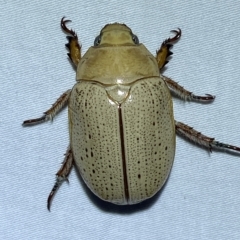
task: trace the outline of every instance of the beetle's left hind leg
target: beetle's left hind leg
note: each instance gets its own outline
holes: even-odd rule
[[[210,151],[211,152],[213,148],[225,150],[228,149],[240,152],[240,147],[238,147],[220,142],[219,141],[215,141],[215,139],[204,135],[199,132],[195,130],[191,127],[183,123],[175,121],[175,124],[176,132],[181,135],[192,141],[201,145],[202,146],[207,147]]]
[[[53,188],[52,189],[49,195],[47,202],[47,207],[50,212],[50,206],[53,198],[56,192],[60,186],[62,182],[66,180],[68,183],[68,178],[67,178],[70,172],[73,165],[73,155],[70,146],[70,144],[65,154],[65,157],[61,167],[57,173],[56,176],[57,176],[56,181]]]
[[[61,20],[61,27],[66,33],[70,35],[71,36],[67,36],[69,43],[65,45],[68,49],[69,51],[68,55],[70,59],[75,66],[77,66],[81,58],[81,46],[78,41],[78,37],[76,33],[72,29],[68,29],[66,26],[66,23],[71,22],[71,20],[64,20],[64,16]]]
[[[177,30],[173,30],[170,32],[174,32],[176,34],[173,38],[169,38],[164,41],[161,46],[159,50],[157,50],[156,54],[156,58],[158,65],[160,71],[168,62],[168,57],[173,54],[170,50],[170,49],[173,45],[172,44],[178,40],[181,36],[181,30],[179,27],[177,32]]]
[[[189,91],[185,89],[176,82],[169,78],[165,76],[162,76],[164,79],[166,83],[170,89],[172,91],[178,96],[184,99],[184,100],[188,100],[205,101],[210,101],[214,100],[215,96],[208,94],[204,94],[207,96],[200,96],[196,95]]]

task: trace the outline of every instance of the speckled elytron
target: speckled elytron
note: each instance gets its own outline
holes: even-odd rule
[[[51,199],[62,181],[66,180],[74,161],[87,186],[100,198],[116,204],[134,204],[152,197],[164,184],[170,172],[173,163],[175,151],[175,131],[196,142],[211,149],[212,147],[227,148],[240,152],[238,147],[218,142],[194,130],[185,124],[175,121],[173,116],[172,101],[169,89],[180,97],[191,100],[213,101],[213,95],[197,96],[186,90],[171,79],[164,76],[160,73],[162,69],[167,62],[168,56],[172,54],[169,49],[172,43],[179,39],[181,35],[181,30],[174,31],[175,37],[167,39],[163,42],[155,57],[151,54],[126,25],[116,23],[106,25],[95,40],[93,45],[81,58],[81,49],[76,33],[65,26],[68,21],[63,18],[61,22],[62,29],[69,34],[67,46],[70,52],[68,54],[72,62],[77,68],[77,81],[72,90],[67,90],[41,118],[24,121],[23,125],[29,125],[52,119],[68,103],[70,142],[63,165],[57,174],[57,180],[48,198],[48,210],[50,207]]]

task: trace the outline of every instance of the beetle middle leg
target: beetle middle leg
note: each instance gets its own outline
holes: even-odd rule
[[[56,176],[57,176],[56,181],[53,188],[52,189],[49,195],[47,202],[47,207],[50,212],[50,208],[51,202],[57,190],[60,186],[62,182],[66,180],[68,183],[68,178],[67,178],[72,168],[73,164],[73,156],[72,151],[70,145],[69,146],[65,154],[65,157],[61,167],[57,173]]]
[[[81,58],[81,46],[78,41],[78,37],[76,33],[72,29],[68,29],[66,26],[66,23],[71,22],[71,20],[64,20],[64,16],[61,20],[61,27],[63,31],[70,35],[71,36],[67,36],[69,43],[65,45],[68,49],[69,51],[68,55],[70,59],[75,66],[77,66]]]
[[[71,93],[71,89],[68,90],[62,94],[52,106],[51,108],[46,111],[42,117],[33,119],[26,120],[23,122],[23,126],[28,126],[36,124],[50,120],[54,120],[53,119],[57,114],[59,112],[67,105],[68,101],[69,98]]]
[[[238,147],[228,144],[223,143],[215,140],[215,139],[202,134],[202,133],[195,130],[191,127],[183,123],[175,121],[175,123],[176,133],[177,133],[188,139],[193,141],[193,142],[197,143],[202,146],[207,147],[212,153],[212,148],[220,149],[224,150],[228,149],[240,152],[240,147]]]
[[[206,101],[210,101],[214,100],[215,96],[214,96],[210,94],[206,94],[206,96],[200,96],[196,95],[189,91],[185,89],[176,82],[171,79],[167,77],[163,76],[164,79],[166,83],[170,89],[171,90],[178,96],[184,99],[185,100],[193,100]]]

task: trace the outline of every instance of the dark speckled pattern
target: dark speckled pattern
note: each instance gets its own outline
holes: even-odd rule
[[[90,189],[98,196],[102,199],[117,204],[133,204],[144,200],[152,196],[163,186],[170,172],[173,162],[175,150],[175,132],[172,108],[172,101],[169,91],[161,78],[156,77],[138,81],[130,86],[130,91],[127,98],[121,105],[124,139],[124,147],[125,153],[126,169],[123,169],[123,161],[120,132],[118,104],[109,99],[105,87],[99,84],[83,81],[75,85],[72,91],[69,106],[69,119],[71,144],[76,164],[84,180]],[[126,199],[126,187],[128,188],[129,199]],[[124,182],[124,172],[128,180]],[[115,97],[113,93],[110,97]],[[128,186],[123,185],[127,183]]]

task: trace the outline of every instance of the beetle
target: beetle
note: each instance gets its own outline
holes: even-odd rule
[[[48,197],[47,206],[50,211],[51,200],[62,182],[67,178],[74,163],[83,179],[92,192],[105,201],[120,205],[135,204],[150,198],[161,189],[169,175],[174,160],[175,150],[175,137],[177,133],[211,150],[213,148],[228,149],[240,152],[240,148],[235,146],[216,141],[212,138],[204,135],[185,124],[174,120],[171,92],[185,100],[212,102],[215,99],[213,95],[198,96],[187,90],[171,79],[161,74],[163,67],[168,63],[169,57],[172,53],[169,48],[181,37],[181,29],[173,30],[174,37],[165,39],[154,57],[138,39],[127,25],[118,23],[108,24],[102,29],[99,35],[95,38],[94,45],[82,56],[77,34],[71,29],[67,28],[66,24],[71,21],[62,17],[61,22],[61,28],[67,35],[68,42],[66,46],[69,51],[68,55],[72,63],[76,68],[76,83],[73,88],[63,93],[52,106],[42,117],[24,121],[22,125],[27,126],[47,121],[53,119],[64,106],[68,104],[68,109],[70,144],[65,155],[64,161],[56,176],[56,182]]]

